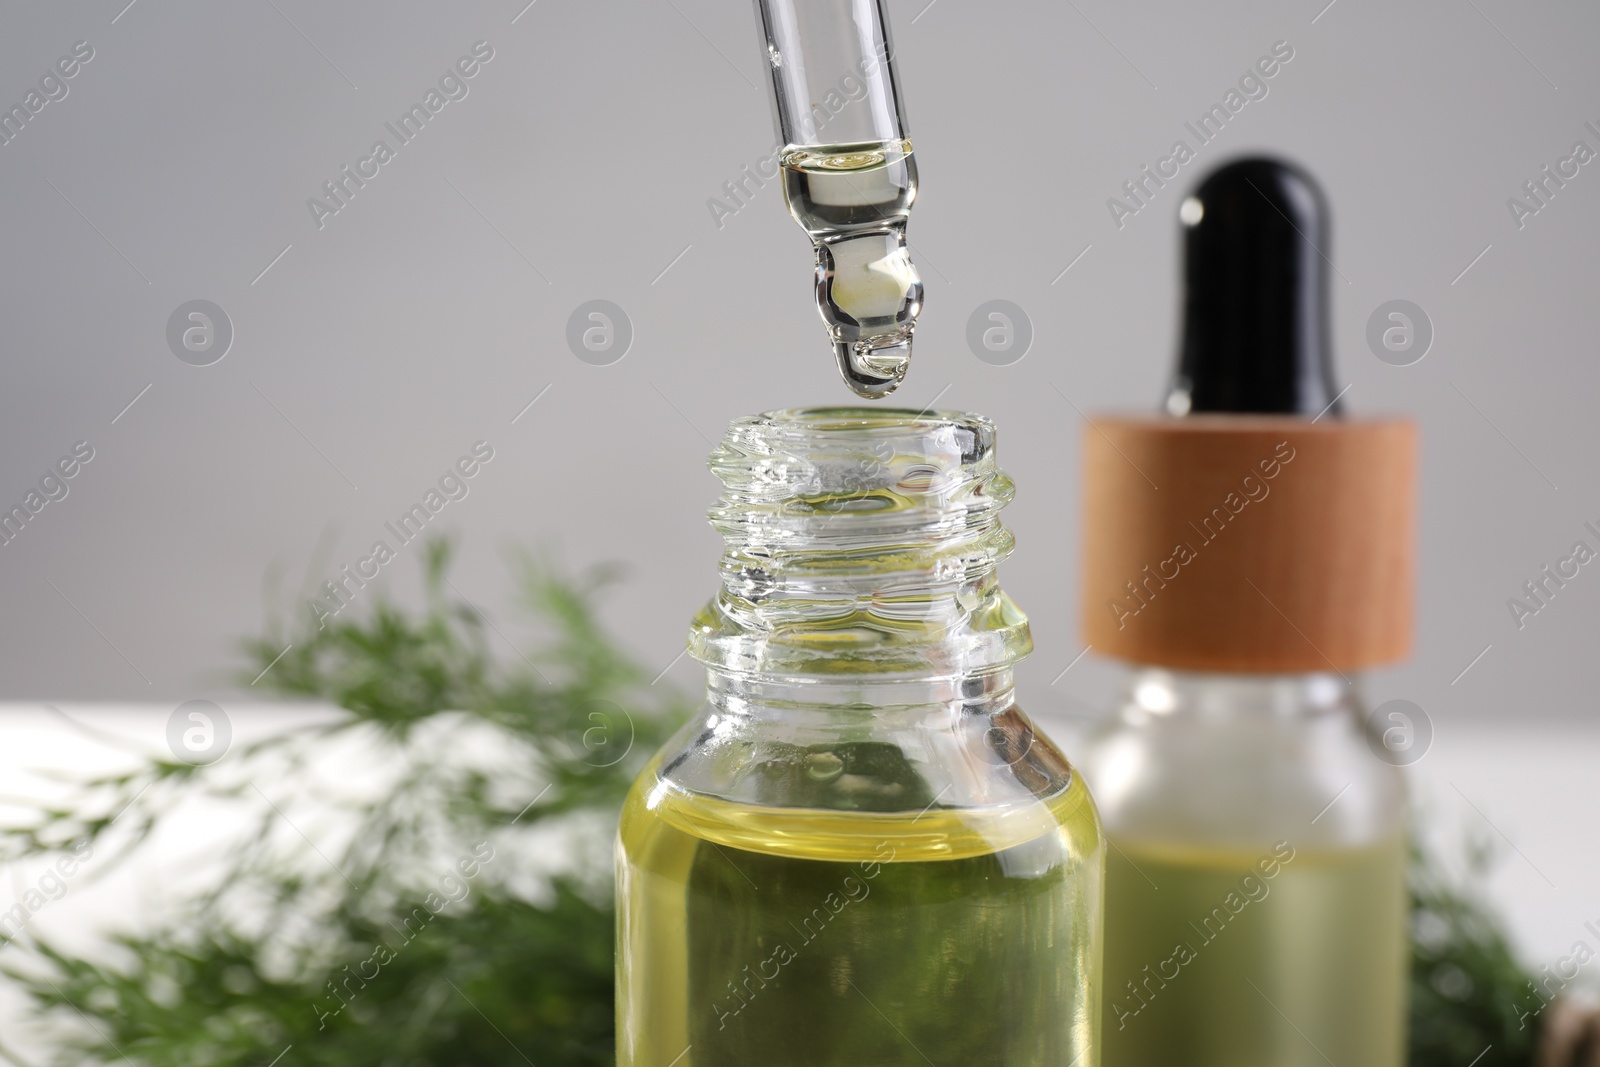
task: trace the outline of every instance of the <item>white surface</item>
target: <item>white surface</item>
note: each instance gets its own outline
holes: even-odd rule
[[[1506,917],[1523,958],[1537,968],[1566,954],[1578,938],[1594,939],[1582,929],[1586,921],[1600,921],[1600,837],[1593,797],[1600,756],[1600,729],[1439,724],[1431,751],[1407,773],[1435,846],[1454,861],[1466,833],[1486,833],[1505,849],[1489,888]],[[164,752],[166,724],[173,708],[163,705],[74,705],[0,704],[0,797],[48,798],[61,787],[48,776],[62,772],[84,776],[128,765],[128,751]],[[38,912],[31,929],[85,945],[99,929],[141,923],[206,878],[208,858],[216,856],[216,844],[245,823],[245,811],[191,807],[123,869],[101,882],[92,879],[102,852],[67,883],[67,893]],[[236,743],[337,715],[335,709],[311,706],[227,705]],[[10,908],[24,890],[37,884],[40,871],[17,864],[0,876],[0,911]],[[0,1032],[11,1034],[20,1004],[0,984]],[[1040,720],[1068,748],[1081,721],[1045,717]],[[0,816],[11,821],[20,808],[0,805]],[[122,739],[122,749],[107,742],[108,736]],[[273,783],[260,783],[270,796]]]
[[[1600,731],[1575,727],[1529,729],[1468,723],[1439,730],[1431,751],[1408,771],[1416,804],[1426,817],[1433,844],[1453,862],[1467,833],[1486,834],[1505,851],[1490,887],[1529,959],[1538,963],[1566,953],[1585,921],[1600,920],[1600,824],[1593,800],[1600,758]],[[0,704],[0,795],[45,798],[58,789],[46,775],[51,772],[86,775],[128,765],[128,756],[72,724],[71,720],[121,738],[134,750],[163,752],[169,707],[148,705],[57,705],[61,714],[35,704]],[[136,920],[148,899],[170,897],[176,873],[195,870],[196,858],[237,824],[237,817],[216,810],[183,812],[183,825],[132,864],[116,885],[139,890],[100,907],[73,883],[66,897],[40,914],[37,928],[52,929],[69,914],[96,922]],[[333,709],[307,706],[228,705],[236,743],[338,714]],[[29,872],[13,870],[0,879],[0,900],[8,908]],[[1074,725],[1040,716],[1046,727],[1070,748]]]

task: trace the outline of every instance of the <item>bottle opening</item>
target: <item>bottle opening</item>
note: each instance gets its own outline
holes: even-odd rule
[[[725,489],[709,520],[725,539],[721,591],[694,619],[690,650],[706,666],[773,675],[957,675],[1009,667],[1032,648],[1025,617],[999,588],[995,569],[1014,547],[998,513],[1015,493],[1011,481],[997,466],[994,423],[976,414],[851,407],[779,410],[735,420],[709,462]]]

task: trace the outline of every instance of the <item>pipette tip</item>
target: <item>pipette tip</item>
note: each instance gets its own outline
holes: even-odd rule
[[[834,346],[840,372],[845,382],[858,396],[868,399],[880,399],[893,393],[904,380],[911,360],[911,329],[909,324],[892,335],[880,335],[852,342],[836,342]]]

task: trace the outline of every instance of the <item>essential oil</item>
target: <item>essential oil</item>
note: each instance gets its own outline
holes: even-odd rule
[[[1329,1063],[1373,1067],[1403,1063],[1403,1016],[1394,1009],[1405,997],[1407,919],[1404,840],[1397,837],[1372,845],[1348,849],[1296,847],[1286,841],[1255,850],[1149,844],[1120,838],[1107,861],[1107,894],[1117,905],[1108,910],[1105,1003],[1105,1063],[1130,1067],[1171,1063],[1173,1050],[1182,1048],[1185,1067],[1325,1067]]]
[[[652,807],[648,774],[629,797],[620,837],[629,861],[619,872],[626,909],[619,979],[638,1007],[618,1045],[651,1053],[622,1063],[666,1063],[686,1049],[679,1067],[814,1067],[819,1064],[936,1062],[1051,1067],[1070,1063],[1090,1044],[1096,1006],[1078,977],[1092,972],[1099,893],[1081,888],[1099,841],[1081,778],[1046,803],[1007,811],[841,812],[801,809],[782,812],[693,798],[660,784]],[[828,769],[863,761],[847,749],[807,763]]]

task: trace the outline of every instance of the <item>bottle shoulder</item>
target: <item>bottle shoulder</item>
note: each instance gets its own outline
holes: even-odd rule
[[[624,807],[621,830],[624,847],[655,824],[735,849],[827,860],[871,859],[886,841],[897,859],[953,859],[998,852],[1047,835],[1061,836],[1070,852],[1093,853],[1099,846],[1099,817],[1084,780],[1046,736],[1014,707],[992,716],[933,715],[917,724],[864,717],[857,730],[841,729],[829,737],[806,736],[806,731],[777,729],[772,723],[737,722],[730,728],[715,714],[704,714],[666,745],[634,783]]]
[[[1082,777],[1075,775],[1059,793],[1006,805],[951,807],[935,805],[921,811],[855,811],[742,804],[681,790],[667,780],[646,775],[636,782],[625,805],[620,834],[625,849],[663,830],[687,835],[731,849],[805,859],[842,862],[959,860],[1002,852],[1051,838],[1063,852],[1085,857],[1099,851],[1101,834],[1096,809]]]

